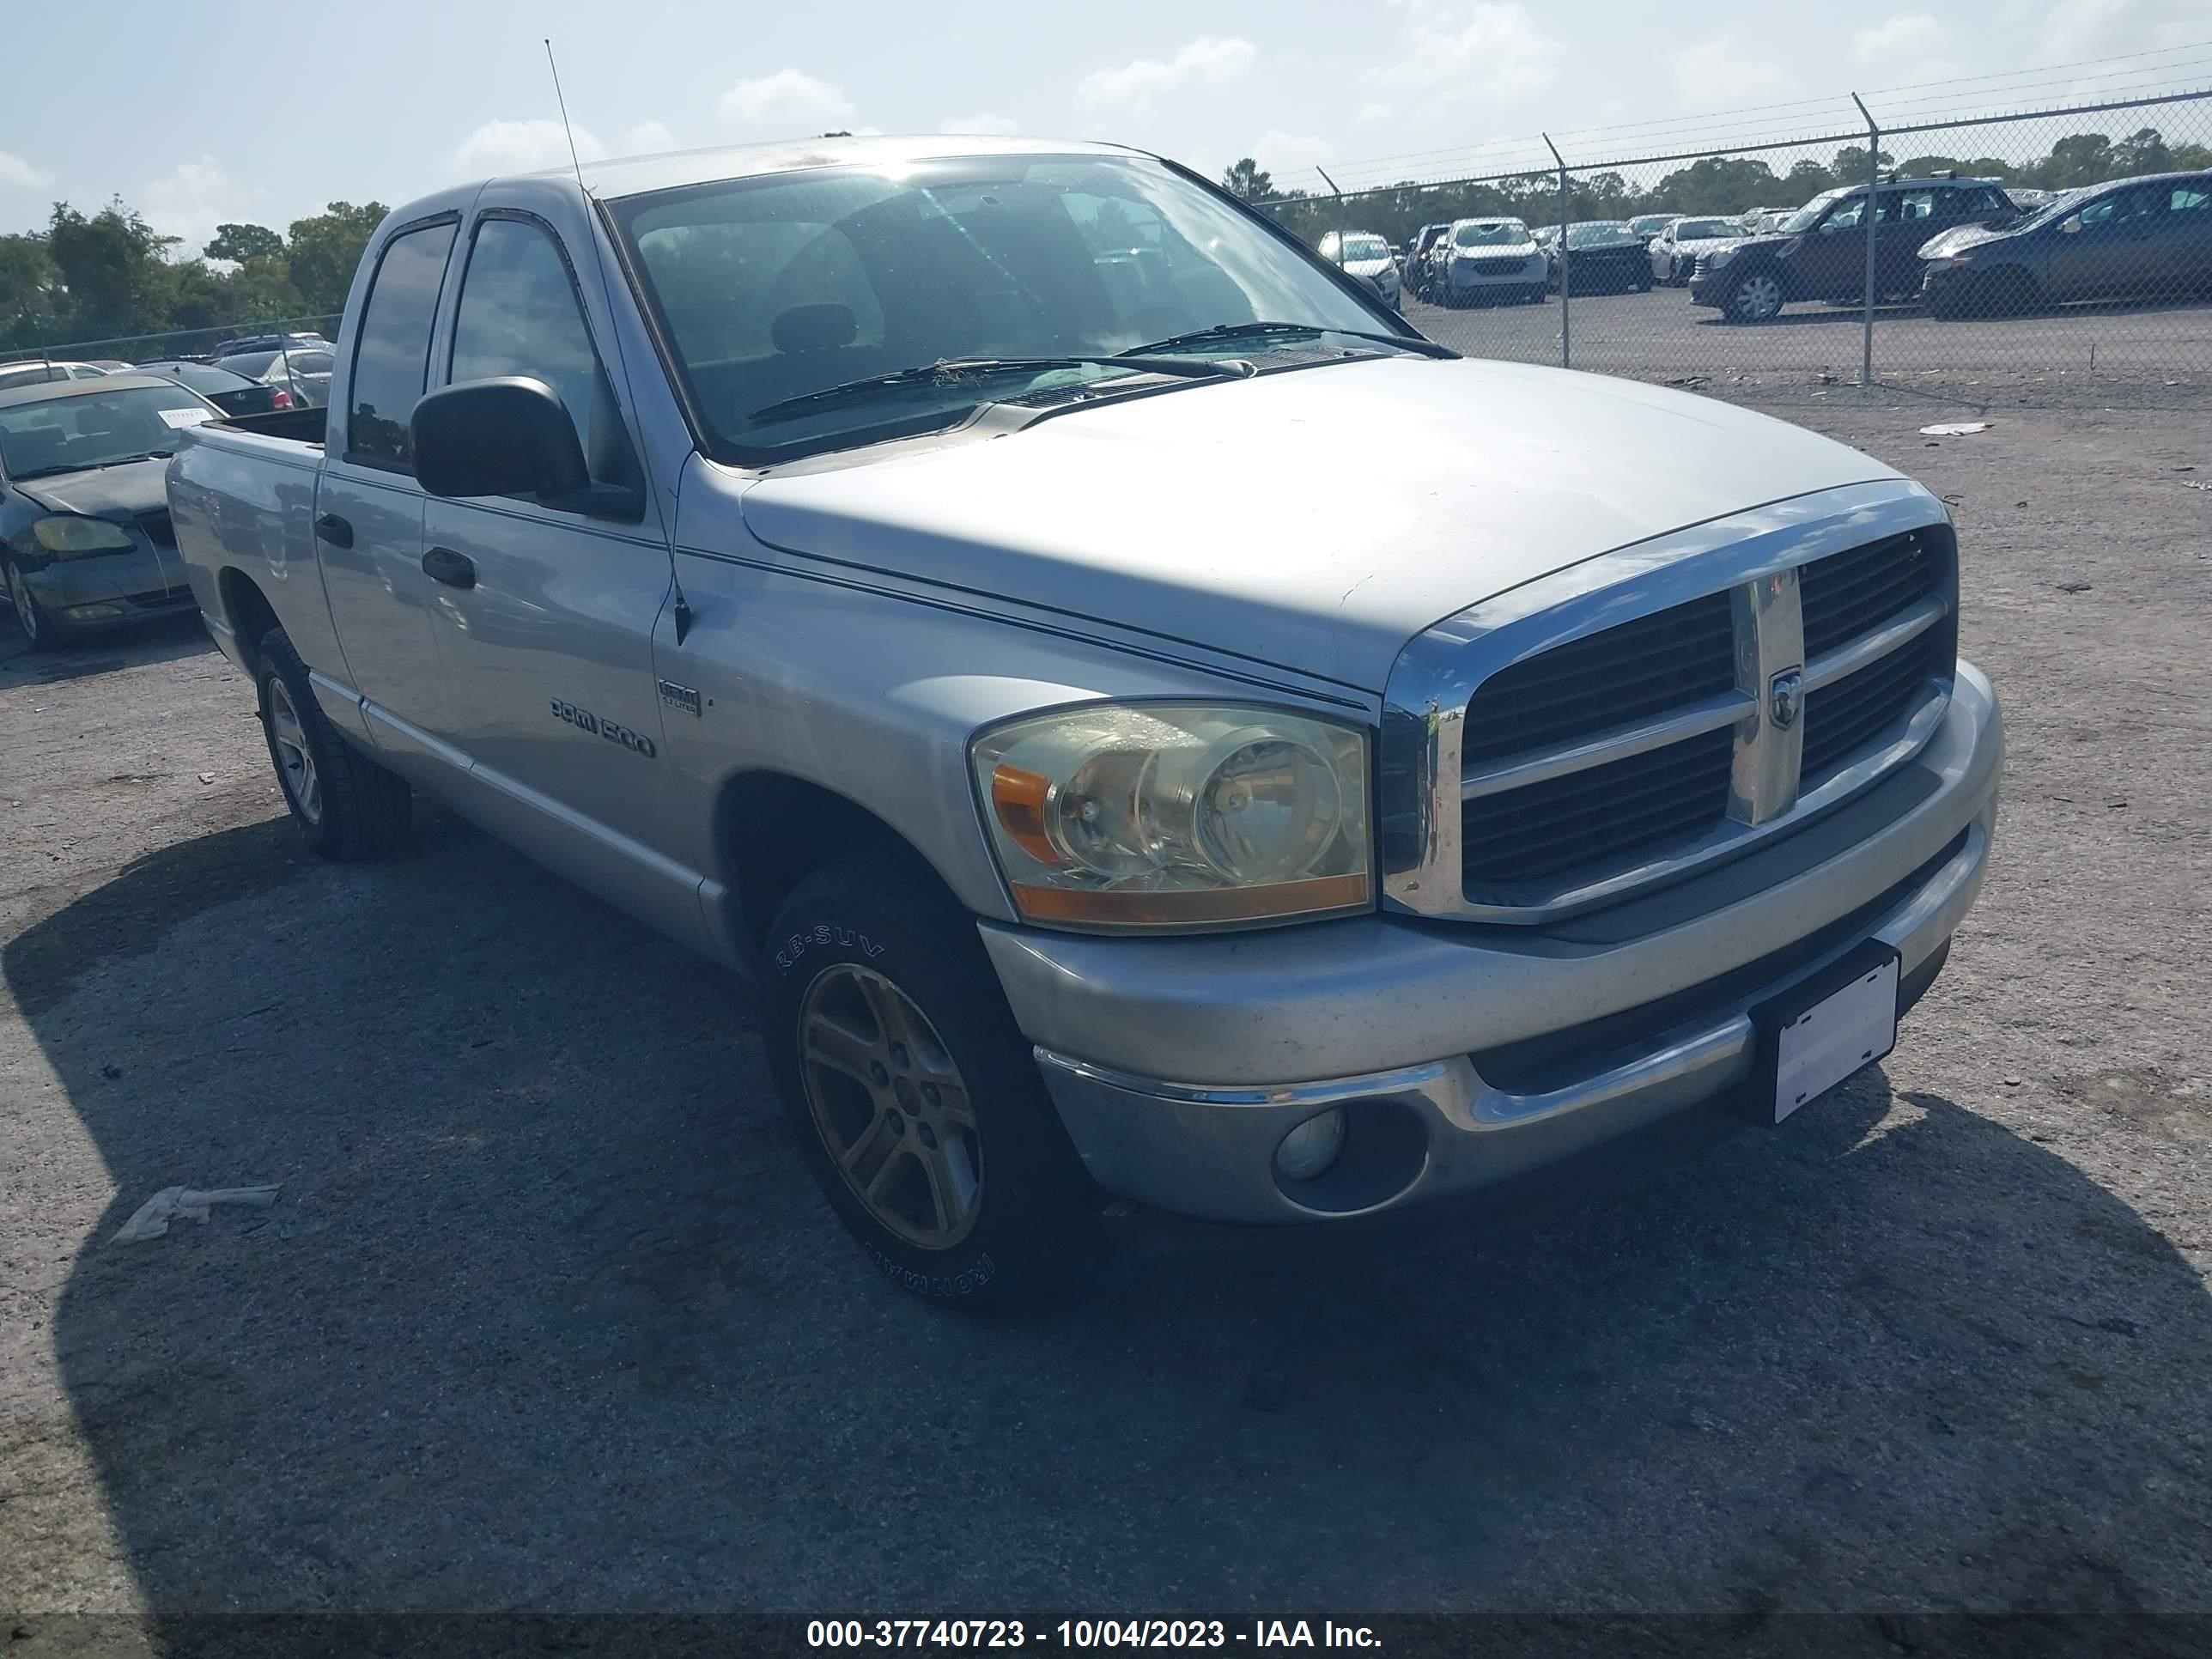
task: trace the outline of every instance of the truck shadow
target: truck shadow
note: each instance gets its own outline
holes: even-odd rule
[[[1951,1101],[1864,1078],[1781,1133],[1738,1137],[1685,1170],[1502,1227],[1228,1250],[1115,1243],[1058,1310],[997,1322],[951,1316],[903,1298],[864,1265],[811,1189],[772,1100],[741,987],[435,813],[406,854],[369,868],[284,863],[267,824],[174,844],[7,944],[0,969],[118,1193],[76,1252],[52,1338],[75,1421],[143,1601],[159,1615],[220,1610],[651,1610],[1097,1607],[1285,1610],[1634,1606],[1757,1613],[1782,1605],[2122,1608],[2160,1599],[2157,1567],[2184,1549],[2183,1508],[2114,1464],[2114,1441],[2180,1494],[2207,1439],[2212,1316],[2200,1277],[2148,1223],[2056,1154]],[[226,1211],[136,1246],[110,1237],[158,1188],[282,1182],[274,1210]]]

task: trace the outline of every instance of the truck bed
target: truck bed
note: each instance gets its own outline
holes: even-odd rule
[[[213,427],[228,428],[266,436],[310,443],[319,449],[324,444],[328,420],[328,410],[322,407],[278,410],[256,414],[237,416],[207,423]]]

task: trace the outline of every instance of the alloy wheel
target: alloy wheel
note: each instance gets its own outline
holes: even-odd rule
[[[1738,285],[1734,296],[1736,313],[1745,320],[1756,322],[1766,320],[1778,313],[1783,304],[1781,288],[1778,280],[1771,275],[1761,273],[1745,277]]]
[[[979,1215],[984,1170],[981,1139],[971,1096],[957,1066],[926,1015],[888,977],[858,964],[841,963],[824,969],[808,987],[799,1013],[800,1072],[816,1129],[848,1186],[876,1220],[905,1241],[925,1249],[949,1249],[966,1238]]]
[[[8,564],[6,571],[7,584],[15,612],[27,638],[35,642],[39,639],[40,623],[37,608],[19,568],[11,562]]]
[[[303,725],[283,678],[273,676],[269,680],[270,736],[276,755],[280,776],[289,799],[305,822],[313,826],[320,823],[322,807],[318,772]]]

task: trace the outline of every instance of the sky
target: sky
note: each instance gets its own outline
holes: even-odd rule
[[[1006,132],[1131,143],[1213,173],[1251,154],[1282,183],[1318,188],[1317,163],[1348,188],[1404,177],[1437,178],[1538,165],[1547,130],[1575,161],[1850,128],[1855,87],[1887,121],[2212,84],[2212,0],[1869,0],[1859,7],[1742,9],[1592,0],[1121,0],[1112,5],[976,0],[743,7],[687,0],[397,0],[342,6],[222,0],[8,0],[9,93],[0,106],[0,231],[36,228],[58,198],[89,210],[118,195],[190,254],[227,219],[282,227],[331,200],[400,202],[451,182],[566,161],[540,37],[552,37],[585,159],[829,131]],[[2212,106],[2195,106],[2169,124],[2171,135],[2212,143]]]

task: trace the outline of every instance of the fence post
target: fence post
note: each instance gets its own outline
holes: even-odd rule
[[[1559,246],[1561,310],[1561,368],[1571,368],[1571,252],[1568,244],[1568,222],[1570,212],[1568,169],[1564,159],[1546,132],[1542,137],[1557,162],[1559,185]]]
[[[1878,228],[1878,188],[1880,172],[1880,129],[1862,100],[1855,91],[1850,94],[1869,130],[1868,188],[1863,218],[1865,229],[1864,289],[1863,312],[1863,355],[1861,387],[1872,387],[1876,269],[1876,241]]]
[[[1346,262],[1343,241],[1346,232],[1342,209],[1343,193],[1326,171],[1316,163],[1315,169],[1331,190],[1333,198],[1332,218],[1334,230],[1340,240],[1335,263],[1341,270]]]

